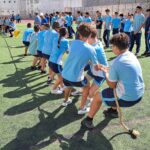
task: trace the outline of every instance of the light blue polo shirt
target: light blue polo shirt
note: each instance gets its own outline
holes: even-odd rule
[[[105,22],[105,28],[104,26],[105,30],[108,29],[106,30],[111,30],[112,17],[107,15],[103,17],[103,21]]]
[[[53,29],[51,30],[46,31],[45,35],[44,36],[44,46],[42,52],[43,53],[49,55],[50,55],[53,47],[53,40],[58,37],[58,33],[54,30]]]
[[[53,41],[53,48],[51,53],[51,57],[50,57],[49,61],[59,65],[63,65],[62,58],[64,54],[69,48],[69,41],[67,39],[63,38],[61,39],[60,44],[60,48],[58,48],[58,38],[55,38]]]
[[[132,32],[133,30],[133,23],[130,19],[126,19],[124,25],[124,32]]]
[[[87,43],[80,40],[76,40],[72,42],[71,49],[68,57],[65,63],[64,68],[62,72],[62,74],[63,78],[69,81],[74,82],[79,82],[83,80],[84,78],[84,69],[85,67],[88,63],[90,60],[94,65],[99,63],[97,59],[95,50],[92,46]]]
[[[69,16],[65,19],[67,19],[67,26],[71,26],[73,21],[73,16]]]
[[[141,26],[142,25],[143,25],[145,21],[145,17],[144,14],[135,14],[134,18],[133,27],[133,31],[136,31],[134,32],[138,31]],[[141,31],[138,32],[141,33]]]
[[[116,17],[112,19],[112,25],[113,29],[117,29],[120,28],[121,24],[121,19],[118,17]]]
[[[42,50],[44,46],[44,36],[46,32],[46,30],[43,30],[39,32],[38,35],[38,44],[37,49],[38,51],[42,51]]]
[[[97,60],[98,58],[98,63],[104,65],[104,66],[108,66],[108,63],[106,55],[103,47],[102,42],[99,41],[91,46],[95,47],[94,48],[96,52]],[[93,65],[91,65],[91,70],[93,74],[93,75],[101,77],[105,77],[105,76],[104,72],[99,70],[100,71],[97,71],[95,70]]]
[[[29,28],[25,30],[23,36],[23,40],[21,41],[29,42],[31,34],[35,31],[31,28]]]
[[[37,53],[38,37],[38,33],[34,32],[31,34],[30,40],[29,51],[29,53],[32,55],[36,55]]]
[[[91,17],[85,17],[84,20],[85,23],[91,23],[92,21]]]
[[[144,93],[144,83],[142,75],[142,71],[141,66],[138,60],[134,54],[128,51],[118,56],[113,62],[110,68],[109,76],[109,80],[112,82],[117,82],[117,87],[116,89],[117,95],[119,98],[120,99],[128,101],[135,101],[142,97]]]

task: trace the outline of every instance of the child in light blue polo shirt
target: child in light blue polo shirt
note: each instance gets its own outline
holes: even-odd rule
[[[63,81],[66,88],[65,91],[65,99],[62,105],[62,106],[66,106],[73,102],[72,101],[69,97],[72,87],[82,87],[83,89],[82,99],[80,107],[80,109],[77,114],[81,114],[87,112],[88,110],[85,106],[87,99],[87,95],[89,88],[89,84],[87,80],[84,75],[84,69],[86,65],[90,62],[97,68],[99,67],[98,62],[96,55],[96,53],[93,47],[87,43],[88,41],[88,37],[90,36],[91,32],[91,28],[90,26],[86,24],[83,24],[79,26],[78,32],[79,36],[79,40],[77,40],[73,41],[71,47],[69,55],[65,63],[64,68],[62,72]]]
[[[84,23],[86,23],[91,24],[92,22],[92,18],[90,16],[89,12],[86,12],[85,14]]]
[[[51,79],[53,79],[54,75],[57,74],[58,78],[54,84],[51,90],[51,93],[54,94],[62,94],[63,92],[62,90],[58,89],[59,84],[63,90],[63,81],[61,73],[62,71],[63,65],[62,58],[64,54],[69,48],[69,41],[67,39],[68,33],[65,27],[64,27],[60,29],[59,33],[59,37],[54,39],[53,42],[53,46],[50,59],[49,60],[49,66],[53,73],[51,75]]]
[[[27,29],[24,31],[22,40],[24,45],[25,45],[25,52],[24,56],[27,56],[28,46],[29,48],[30,42],[30,37],[34,30],[33,31],[32,24],[30,23],[27,24]]]
[[[118,58],[114,59],[110,67],[110,71],[108,68],[104,67],[101,68],[105,73],[107,84],[108,84],[110,88],[108,88],[104,89],[101,93],[97,92],[96,96],[95,96],[93,101],[89,112],[87,118],[85,118],[82,122],[82,126],[91,129],[94,127],[93,124],[93,119],[96,114],[101,106],[103,102],[108,106],[110,107],[109,109],[103,112],[105,116],[118,117],[118,114],[116,106],[114,91],[115,90],[116,95],[118,98],[118,102],[121,108],[122,107],[131,107],[135,105],[140,102],[144,94],[144,83],[143,79],[141,66],[138,60],[133,53],[131,53],[128,49],[129,47],[128,42],[129,44],[129,39],[127,35],[124,33],[120,33],[122,34],[118,34],[114,35],[110,41],[111,42],[113,51],[117,57]]]
[[[115,11],[115,16],[112,20],[112,21],[113,35],[119,33],[120,28],[121,24],[121,20],[118,15],[120,13],[116,12]]]

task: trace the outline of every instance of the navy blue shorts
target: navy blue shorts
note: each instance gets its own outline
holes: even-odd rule
[[[29,47],[30,43],[31,42],[23,41],[23,45],[24,43],[25,47]]]
[[[87,64],[84,69],[84,71],[86,71],[90,70],[90,66],[91,65]]]
[[[63,69],[61,65],[56,64],[52,62],[49,62],[49,66],[52,70],[53,72],[57,74],[61,74],[61,73]]]
[[[115,96],[114,97],[114,92],[112,88],[108,88],[104,89],[101,93],[101,97],[103,102],[108,106],[112,107],[116,107]],[[131,100],[132,101],[127,101],[120,99],[118,100],[120,107],[131,107],[138,103],[142,100],[142,97],[138,99],[133,101]]]
[[[48,61],[50,57],[51,56],[43,53],[42,53],[42,57],[47,59]]]
[[[43,56],[42,51],[37,50],[37,53],[38,57],[42,57]]]
[[[65,79],[63,79],[63,82],[66,87],[83,87],[87,86],[88,82],[88,81],[85,77],[84,80],[79,82],[72,82]]]
[[[100,86],[104,83],[105,79],[105,78],[93,75],[90,69],[87,73],[94,81],[94,83],[98,86]]]

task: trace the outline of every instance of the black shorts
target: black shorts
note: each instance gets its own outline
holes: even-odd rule
[[[63,79],[63,82],[66,87],[83,87],[87,86],[88,82],[88,81],[85,77],[84,80],[83,80],[79,82],[72,82],[65,79]]]
[[[61,74],[61,73],[63,69],[61,65],[56,64],[52,62],[49,62],[49,66],[52,70],[53,72],[57,74]]]
[[[84,69],[84,71],[86,71],[90,70],[90,66],[91,65],[87,64]]]
[[[100,86],[104,83],[105,79],[104,77],[101,77],[93,75],[92,71],[91,73],[91,68],[87,73],[94,81],[94,83],[98,86]]]
[[[23,45],[24,43],[25,47],[29,47],[30,43],[31,42],[23,41]]]
[[[37,50],[37,53],[38,57],[42,57],[42,51]]]
[[[42,57],[47,59],[48,61],[50,57],[50,55],[44,54],[42,52]]]
[[[115,97],[114,94],[113,89],[109,88],[107,88],[103,90],[100,95],[102,99],[103,102],[108,106],[112,107],[116,107]],[[133,101],[128,101],[120,99],[118,100],[120,108],[121,107],[131,107],[138,103],[142,100],[142,97],[138,99]]]

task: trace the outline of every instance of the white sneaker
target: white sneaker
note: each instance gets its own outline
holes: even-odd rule
[[[71,93],[72,96],[77,96],[82,94],[82,92],[77,90]]]
[[[93,100],[93,98],[89,98],[91,99],[88,99],[86,103],[86,107],[90,107]]]
[[[61,90],[57,89],[53,90],[51,90],[51,93],[54,94],[62,94],[63,92]]]
[[[63,87],[64,88],[59,87],[59,90],[63,92],[64,92],[65,88]]]
[[[89,107],[84,107],[83,109],[79,109],[78,111],[78,115],[82,115],[87,113],[91,110],[90,109]]]
[[[69,98],[68,101],[62,103],[62,106],[66,107],[70,104],[72,103],[72,99]]]

